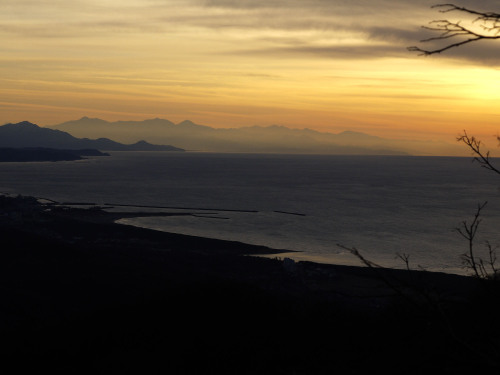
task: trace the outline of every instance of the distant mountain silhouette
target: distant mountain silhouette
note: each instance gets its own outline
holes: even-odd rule
[[[29,122],[25,121],[19,123],[0,126],[0,147],[18,148],[37,147],[72,150],[91,149],[95,149],[109,151],[185,151],[182,149],[167,145],[153,145],[142,140],[133,144],[122,144],[106,138],[93,139],[83,138],[84,139],[77,138],[63,131],[41,127]]]
[[[387,139],[363,133],[348,131],[336,134],[316,131],[309,129],[293,129],[276,125],[265,127],[257,126],[237,128],[215,128],[196,124],[188,120],[176,124],[168,120],[159,118],[140,121],[124,121],[110,122],[100,119],[85,117],[81,119],[51,126],[51,128],[63,130],[77,137],[105,137],[121,142],[135,142],[141,139],[151,142],[170,142],[188,150],[219,152],[301,153],[348,154],[375,155],[456,155],[463,154],[464,149],[460,145],[442,142],[424,141],[411,141]]]

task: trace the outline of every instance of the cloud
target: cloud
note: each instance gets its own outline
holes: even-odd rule
[[[253,29],[257,30],[276,29],[285,31],[304,30],[353,30],[374,25],[382,26],[388,23],[393,25],[404,16],[404,13],[413,14],[416,7],[410,3],[393,0],[372,1],[360,0],[345,1],[315,0],[301,1],[293,0],[246,1],[210,0],[186,0],[182,1],[166,0],[90,1],[78,0],[70,2],[58,0],[46,1],[42,3],[30,0],[3,0],[0,9],[4,13],[0,17],[1,23],[4,27],[14,25],[14,31],[33,25],[44,25],[55,29],[78,24],[82,29],[82,33],[92,31],[91,27],[120,24],[124,30],[128,25],[131,29],[142,28],[148,29],[149,25],[162,25],[164,29],[187,26],[214,29],[230,28],[237,29]]]
[[[253,27],[263,29],[278,29],[289,32],[302,31],[317,31],[318,35],[309,37],[309,44],[304,43],[304,39],[297,40],[297,46],[277,47],[277,53],[306,53],[324,57],[345,58],[357,59],[365,53],[367,58],[376,57],[398,56],[406,47],[418,44],[422,40],[436,35],[421,27],[436,19],[465,20],[467,16],[459,12],[440,13],[439,8],[431,8],[437,1],[383,0],[353,0],[349,1],[311,0],[306,1],[298,0],[244,0],[240,1],[222,0],[209,0],[202,2],[207,8],[225,9],[233,11],[231,24],[226,24],[226,27]],[[484,42],[473,46],[463,47],[442,55],[443,59],[456,58],[482,64],[498,64],[499,57],[491,43]],[[464,0],[458,5],[481,11],[500,12],[498,1],[492,0],[481,1]],[[342,35],[362,35],[368,45],[364,46],[352,45],[346,47],[342,41]],[[332,41],[341,42],[327,47],[316,45],[318,37],[330,37]],[[282,40],[274,39],[278,45],[286,39],[283,35]],[[264,47],[263,52],[273,52]],[[429,42],[425,47],[432,46]]]
[[[278,58],[303,57],[309,57],[313,56],[317,57],[333,59],[356,59],[369,60],[381,58],[400,56],[407,56],[408,52],[405,48],[397,45],[375,45],[365,44],[367,45],[339,46],[335,45],[319,46],[311,46],[307,45],[269,48],[242,50],[230,53],[256,56],[255,55]]]
[[[34,0],[2,0],[0,7],[0,36],[40,39],[45,38],[126,38],[132,33],[149,38],[153,35],[175,34],[181,38],[193,38],[222,41],[226,46],[222,54],[230,52],[241,53],[241,42],[245,43],[246,51],[257,51],[291,56],[307,54],[325,58],[359,59],[366,52],[365,58],[401,56],[406,47],[416,44],[430,34],[419,26],[444,16],[435,9],[430,9],[436,0],[352,0],[348,1],[332,0],[114,0],[101,1],[93,0],[49,0],[42,2]],[[442,55],[446,58],[466,59],[474,62],[492,64],[497,57],[485,43],[485,47],[463,48],[459,51]],[[485,0],[480,3],[470,0],[463,0],[460,4],[475,9],[480,6],[481,10],[500,11],[497,0]],[[460,15],[445,13],[446,18]],[[207,31],[206,35],[198,33],[200,29]]]

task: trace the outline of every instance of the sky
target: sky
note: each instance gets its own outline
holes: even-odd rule
[[[223,128],[278,125],[337,133],[346,130],[359,131],[384,137],[410,139],[454,140],[464,129],[486,141],[498,134],[500,127],[500,42],[487,41],[459,48],[444,54],[425,57],[408,51],[406,47],[423,44],[418,41],[432,35],[421,27],[434,19],[456,19],[458,14],[441,14],[431,7],[436,1],[421,0],[117,0],[0,0],[0,123],[28,121],[44,126],[89,116],[111,121],[163,118],[178,122],[188,119],[200,124]],[[477,10],[500,12],[498,0],[456,2]]]

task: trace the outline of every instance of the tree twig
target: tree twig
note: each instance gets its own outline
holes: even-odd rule
[[[477,140],[474,136],[469,136],[464,129],[464,135],[457,137],[457,141],[462,142],[468,146],[473,152],[476,155],[473,160],[479,163],[482,167],[492,171],[500,175],[500,170],[495,167],[491,162],[490,157],[490,151],[483,152],[481,149],[481,141]]]
[[[471,23],[482,22],[479,26],[483,31],[482,33],[474,31],[471,27],[462,26],[460,22],[452,22],[446,19],[442,20],[435,20],[430,22],[431,26],[421,26],[425,29],[440,32],[438,36],[421,40],[422,43],[440,40],[446,40],[457,37],[465,39],[450,43],[442,47],[434,49],[427,49],[416,46],[407,47],[410,52],[418,52],[422,55],[427,55],[438,54],[455,47],[458,47],[473,42],[481,40],[491,40],[500,39],[500,14],[492,12],[480,12],[453,4],[447,3],[445,4],[438,4],[431,7],[434,8],[440,8],[439,13],[447,13],[455,11],[465,14],[477,16]]]
[[[469,248],[468,253],[464,254],[463,257],[464,264],[466,267],[471,269],[476,277],[481,278],[481,273],[480,264],[476,259],[474,253],[474,241],[480,222],[481,224],[480,214],[482,209],[486,206],[487,202],[482,203],[484,204],[479,204],[473,219],[471,223],[469,224],[464,220],[461,227],[457,227],[456,231],[465,238],[468,242]]]

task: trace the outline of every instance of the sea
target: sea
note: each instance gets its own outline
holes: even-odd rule
[[[383,267],[405,268],[401,256],[408,256],[410,268],[467,275],[468,271],[462,264],[462,255],[468,251],[468,242],[455,229],[472,222],[479,204],[488,202],[482,211],[474,246],[477,255],[487,258],[487,241],[495,248],[500,242],[500,176],[473,162],[471,157],[363,156],[205,153],[197,152],[111,152],[109,157],[92,157],[81,161],[62,162],[0,163],[0,192],[34,196],[62,202],[106,206],[109,211],[138,212],[193,213],[188,216],[157,216],[120,219],[120,223],[163,231],[264,245],[276,249],[294,251],[271,255],[279,258],[347,265],[361,265],[360,260],[349,250],[355,248],[366,258]]]

